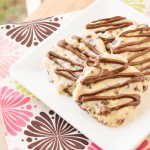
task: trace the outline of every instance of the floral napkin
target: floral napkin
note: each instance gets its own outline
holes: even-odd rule
[[[85,136],[76,129],[52,110],[45,105],[9,75],[9,69],[11,65],[26,53],[34,48],[38,45],[65,23],[69,21],[77,13],[68,13],[70,14],[61,15],[27,22],[23,22],[11,24],[3,25],[0,26],[0,111],[2,112],[3,120],[3,124],[5,128],[5,133],[8,146],[9,150],[25,150],[29,149],[38,150],[102,150],[97,145],[92,142]],[[141,12],[150,17],[150,0],[122,0],[127,4]],[[150,150],[150,135],[138,146],[137,150]]]

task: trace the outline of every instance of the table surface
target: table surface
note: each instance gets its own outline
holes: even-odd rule
[[[25,19],[26,20],[38,19],[39,18],[48,17],[53,15],[57,15],[60,14],[74,11],[83,9],[89,5],[96,0],[45,0],[37,10],[32,14]]]
[[[89,5],[96,0],[45,0],[38,9],[25,19],[25,21],[41,18],[47,17],[60,14],[74,11],[83,9]],[[0,149],[4,150],[8,150],[6,142],[5,137],[4,129],[2,125],[2,115],[0,111]]]

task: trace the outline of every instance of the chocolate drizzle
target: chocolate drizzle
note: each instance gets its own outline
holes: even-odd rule
[[[128,21],[127,21],[125,17],[117,16],[115,16],[115,17],[103,19],[97,20],[90,23],[86,25],[86,29],[92,30],[96,31],[94,32],[98,34],[101,33],[105,33],[107,31],[115,30],[124,28],[129,26],[133,24],[132,22]],[[108,38],[106,38],[101,35],[98,36],[103,40],[105,44],[107,49],[109,50],[109,47],[106,45],[113,42],[111,41],[113,41],[115,37],[114,37],[112,33],[112,36]]]
[[[125,62],[120,60],[115,59],[105,58],[102,56],[103,57],[99,57],[93,66],[97,66],[96,67],[100,66],[100,64],[105,63],[109,63],[118,64],[119,66],[119,67],[113,70],[108,71],[108,70],[103,72],[103,70],[102,69],[98,75],[85,77],[81,80],[80,79],[80,84],[89,86],[91,84],[99,82],[103,82],[105,80],[110,79],[123,78],[127,78],[127,80],[125,82],[112,85],[105,88],[100,89],[96,91],[95,91],[80,95],[77,101],[79,104],[90,101],[101,101],[116,100],[126,98],[131,99],[131,101],[117,106],[111,107],[103,106],[106,108],[101,108],[100,114],[102,115],[106,115],[110,113],[111,111],[118,110],[125,107],[133,106],[135,107],[140,104],[140,95],[136,94],[121,94],[117,93],[117,95],[111,96],[100,96],[97,94],[102,94],[102,93],[107,91],[112,90],[126,86],[128,86],[133,83],[140,82],[144,81],[145,79],[143,74],[139,72],[122,72],[125,70],[129,67],[128,63]],[[121,68],[120,66],[121,64]]]
[[[150,27],[146,27],[148,26],[144,27],[140,27],[136,29],[132,30],[125,31],[119,35],[120,38],[124,38],[124,40],[127,39],[131,39],[130,42],[126,43],[122,43],[118,46],[112,49],[113,53],[116,54],[121,54],[127,52],[131,53],[136,52],[131,56],[130,56],[127,58],[130,65],[135,66],[139,65],[139,68],[138,69],[144,73],[146,75],[150,75],[150,71],[147,71],[147,69],[150,69],[150,65],[148,65],[144,67],[140,67],[141,64],[144,64],[150,62],[150,58],[144,58],[141,60],[137,61],[136,59],[143,56],[144,55],[150,52],[150,44],[148,44],[150,41]],[[138,39],[133,39],[136,38]],[[144,45],[145,43],[145,47]],[[133,47],[134,46],[136,47]]]
[[[70,80],[75,81],[76,81],[83,70],[83,69],[85,66],[85,64],[80,63],[72,61],[70,57],[70,59],[65,57],[66,56],[61,56],[61,55],[56,53],[53,51],[49,51],[47,55],[48,58],[55,62],[58,66],[55,71],[56,74],[64,77]],[[82,52],[82,51],[79,47],[75,47],[64,40],[59,41],[57,44],[57,46],[58,46],[65,49],[65,50],[69,51],[75,55],[84,62],[85,61],[86,63],[87,58],[92,57],[93,59],[94,55],[96,55],[100,55],[101,53],[94,47],[96,46],[91,45],[91,44],[80,37],[78,36],[73,36],[72,39],[76,39],[78,42],[83,44],[87,47],[95,54],[92,56],[87,53],[88,52]],[[77,66],[78,68],[79,69],[73,70],[69,69],[63,66],[63,64],[58,60],[62,60],[68,63],[70,63],[71,66]],[[92,38],[91,36],[90,38]]]
[[[109,27],[103,30],[97,30],[96,33],[102,32],[103,33],[110,30],[120,29],[121,28],[130,26],[128,25],[133,25],[131,24],[133,23],[125,21],[123,22],[116,23],[116,22],[125,20],[126,19],[125,17],[117,16],[116,17],[108,18],[94,21],[86,25],[86,29],[93,29],[103,27]]]
[[[93,46],[89,43],[84,40],[80,37],[74,35],[72,38],[77,40],[79,40],[77,41],[82,43],[94,52],[95,54],[100,55],[101,53]]]

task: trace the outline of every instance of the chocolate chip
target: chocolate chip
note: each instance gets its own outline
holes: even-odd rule
[[[147,90],[148,86],[143,86],[143,92],[145,92]]]
[[[91,109],[88,109],[89,112],[91,112]]]
[[[72,96],[72,93],[70,93],[68,88],[65,88],[62,90],[70,96]]]
[[[91,38],[91,35],[87,35],[86,38]]]
[[[136,91],[138,91],[138,87],[137,86],[133,89]]]
[[[108,53],[112,53],[111,52],[110,48],[106,46],[106,49]]]
[[[110,108],[106,106],[102,106],[100,111],[100,115],[105,115],[106,116],[111,113],[111,108]]]
[[[73,67],[75,67],[75,65],[73,64],[70,65]]]
[[[91,85],[88,85],[88,88],[91,89],[92,88]]]
[[[139,33],[140,34],[142,34],[143,33],[142,29]]]
[[[48,82],[53,83],[54,83],[54,80],[51,80]]]
[[[120,125],[124,122],[124,119],[119,119],[118,121],[117,119],[117,124]]]
[[[102,100],[104,101],[101,101],[101,104],[106,105],[110,103],[106,100]]]
[[[76,101],[76,102],[80,107],[82,104],[82,102],[80,102]],[[83,108],[83,110],[87,111],[86,110],[86,109]]]
[[[100,121],[105,125],[107,125],[107,123],[103,121]]]

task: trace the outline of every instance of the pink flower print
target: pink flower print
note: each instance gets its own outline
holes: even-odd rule
[[[95,144],[94,143],[90,143],[92,144],[88,147],[88,150],[103,150]]]
[[[149,6],[145,12],[148,17],[150,17],[150,8]]]
[[[144,140],[139,146],[136,150],[143,150],[147,147],[148,143],[148,140]]]
[[[19,93],[21,92],[16,91],[13,89],[9,89],[9,88],[5,86],[6,87],[2,87],[2,89],[0,91],[0,103],[3,119],[5,127],[8,133],[14,136],[18,134],[16,133],[19,132],[22,130],[22,127],[26,126],[26,122],[28,122],[30,121],[30,117],[34,116],[33,115],[30,111],[26,109],[25,105],[30,101],[30,98],[25,96],[26,95]],[[25,109],[20,109],[23,108]]]
[[[6,76],[8,73],[10,66],[19,58],[19,54],[17,50],[18,48],[18,47],[14,42],[7,39],[4,39],[1,35],[0,38],[0,77],[6,77]]]

